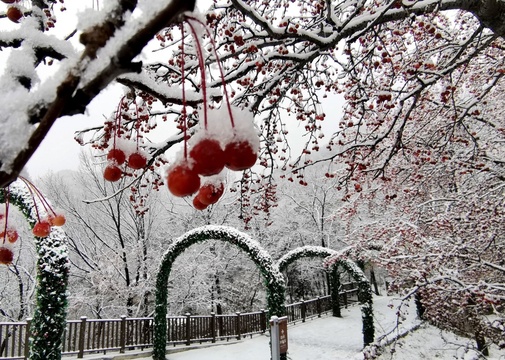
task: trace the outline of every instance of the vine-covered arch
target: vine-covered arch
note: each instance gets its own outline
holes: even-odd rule
[[[156,303],[154,319],[154,338],[153,359],[158,360],[165,360],[167,323],[166,318],[167,313],[168,281],[172,266],[177,257],[192,245],[208,240],[221,240],[234,245],[246,252],[259,269],[263,277],[267,291],[267,303],[269,316],[283,316],[285,311],[285,286],[283,277],[270,256],[260,245],[246,234],[239,231],[233,228],[224,226],[205,226],[191,230],[174,241],[167,249],[162,258],[159,269],[156,282]]]
[[[361,305],[364,343],[365,346],[373,342],[374,336],[373,311],[373,303],[372,290],[368,280],[363,271],[355,263],[339,255],[342,253],[328,248],[317,246],[303,246],[290,251],[278,260],[277,264],[280,271],[284,271],[288,265],[297,260],[304,257],[316,257],[329,258],[326,266],[330,272],[331,286],[332,308],[333,316],[340,316],[339,290],[340,284],[340,279],[338,271],[339,265],[345,270],[356,280],[358,287],[358,300]]]
[[[371,344],[374,340],[373,306],[373,299],[372,290],[369,282],[364,273],[357,264],[349,260],[337,253],[327,260],[325,265],[329,268],[333,277],[338,281],[338,267],[340,266],[345,270],[357,281],[358,291],[358,300],[361,305],[361,310],[363,327],[362,329],[364,346]]]
[[[312,258],[319,257],[323,259],[338,254],[335,250],[329,248],[318,246],[301,246],[290,251],[280,258],[277,262],[278,267],[281,272],[285,271],[289,265],[297,260],[305,257]],[[339,294],[338,290],[339,286],[339,277],[338,273],[330,274],[330,289],[331,293],[332,315],[339,318],[341,315],[340,309]]]
[[[37,280],[36,307],[30,326],[31,339],[30,337],[29,360],[61,360],[62,340],[66,324],[67,296],[67,288],[69,272],[69,265],[66,235],[61,229],[54,228],[46,238],[35,237],[35,246],[37,254]],[[37,221],[36,206],[33,196],[23,181],[18,180],[5,189],[0,189],[0,203],[8,202],[18,208],[25,217],[31,229]]]

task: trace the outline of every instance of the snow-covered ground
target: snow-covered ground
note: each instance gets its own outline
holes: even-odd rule
[[[342,318],[336,318],[329,316],[289,326],[288,331],[288,360],[354,360],[363,359],[362,347],[361,314],[359,306],[355,305],[347,309],[342,309]],[[467,338],[458,337],[451,333],[441,331],[435,327],[423,324],[416,330],[397,340],[393,352],[391,346],[387,347],[378,359],[416,360],[423,359],[452,360],[456,359],[473,360],[478,358],[471,349],[475,343]],[[167,354],[167,360],[237,360],[265,360],[270,359],[269,336],[261,335],[243,341]],[[396,307],[389,307],[390,304],[398,304],[398,301],[390,297],[375,297],[374,304],[376,338],[394,329],[396,324]],[[415,308],[411,306],[407,308],[399,328],[401,332],[418,325],[415,314]],[[492,347],[489,359],[497,360],[505,358],[505,351]]]

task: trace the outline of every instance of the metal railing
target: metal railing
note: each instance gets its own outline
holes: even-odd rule
[[[67,324],[63,339],[62,355],[75,355],[79,358],[83,358],[85,354],[112,351],[123,353],[129,350],[142,349],[152,347],[154,325],[153,318],[129,318],[123,316],[118,319],[88,319],[82,316],[80,320],[67,320]],[[233,339],[239,340],[243,337],[266,332],[268,320],[266,311],[262,310],[256,312],[219,315],[212,313],[208,315],[199,315],[167,316],[167,343],[172,345],[211,342]],[[28,359],[28,340],[30,336],[30,318],[25,322],[0,322],[0,359]],[[293,323],[314,317],[318,317],[331,310],[331,296],[327,296],[286,305],[286,313],[288,317],[288,322]],[[340,305],[347,307],[348,303],[357,302],[357,288],[351,288],[348,283],[343,285],[340,295]]]

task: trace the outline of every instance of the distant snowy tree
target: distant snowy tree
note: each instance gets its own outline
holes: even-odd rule
[[[197,225],[227,223],[231,220],[241,223],[228,214],[237,206],[224,206],[202,212],[192,209],[182,200],[172,202],[164,189],[160,194],[149,187],[141,187],[133,192],[143,199],[140,205],[137,199],[125,198],[122,191],[117,197],[112,195],[122,184],[110,184],[102,179],[100,160],[89,153],[82,155],[81,171],[51,174],[42,179],[43,188],[54,197],[54,203],[67,214],[67,222],[65,226],[69,238],[70,258],[72,264],[69,289],[69,318],[84,316],[96,318],[114,318],[124,314],[132,316],[148,316],[154,311],[153,282],[161,255],[178,234],[182,234]],[[174,265],[174,275],[170,280],[171,296],[169,300],[169,313],[174,314],[194,313],[202,314],[214,311],[223,313],[256,310],[264,307],[264,293],[259,275],[252,263],[244,262],[243,256],[235,250],[221,244],[211,244],[211,247],[198,245],[183,254]]]
[[[134,191],[137,198],[143,198],[140,203],[135,199],[122,196],[110,196],[118,189],[103,180],[100,167],[90,155],[82,156],[81,171],[48,175],[43,181],[46,192],[55,196],[54,201],[57,206],[65,211],[68,220],[66,226],[69,241],[70,257],[72,263],[70,283],[70,316],[77,317],[86,315],[97,318],[114,317],[124,314],[131,316],[147,316],[152,309],[153,297],[153,271],[159,258],[155,255],[161,251],[162,233],[159,228],[163,223],[160,212],[161,206],[155,192],[150,197],[142,197],[150,190],[142,187]],[[85,204],[86,200],[95,200],[99,198],[104,200]],[[141,207],[148,204],[152,211],[147,211]],[[170,232],[165,223],[162,231]]]
[[[371,261],[386,268],[390,277],[390,290],[417,297],[422,316],[440,326],[458,330],[476,338],[481,350],[485,347],[485,336],[502,345],[504,310],[504,290],[505,271],[502,256],[504,244],[504,170],[501,161],[504,153],[496,152],[491,159],[483,151],[475,152],[474,143],[458,142],[446,144],[444,151],[452,155],[449,160],[434,153],[414,156],[422,158],[430,157],[431,161],[419,160],[420,168],[414,178],[404,179],[404,172],[413,169],[404,165],[397,165],[397,178],[365,183],[363,192],[349,197],[348,206],[339,213],[348,223],[347,241],[353,245],[352,253],[366,261]]]

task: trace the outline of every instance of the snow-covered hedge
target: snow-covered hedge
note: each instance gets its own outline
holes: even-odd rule
[[[267,289],[267,303],[269,316],[283,316],[285,311],[285,283],[282,275],[268,253],[255,241],[246,234],[239,231],[233,228],[222,226],[204,226],[192,230],[186,233],[174,241],[167,249],[162,258],[159,268],[156,284],[156,303],[154,319],[155,323],[154,328],[154,340],[153,359],[158,360],[164,360],[165,358],[167,324],[166,323],[168,288],[168,280],[171,270],[172,265],[178,256],[192,245],[201,242],[208,240],[222,240],[234,245],[246,252],[259,269],[264,279],[265,285]]]

